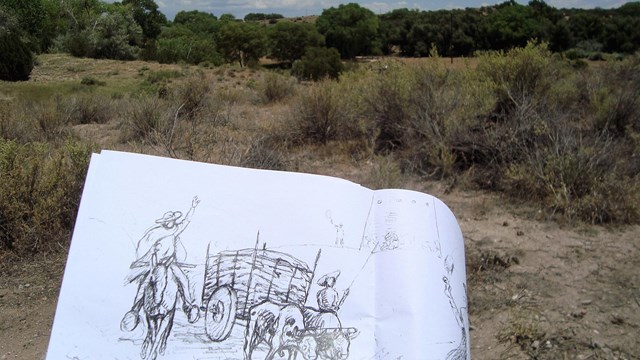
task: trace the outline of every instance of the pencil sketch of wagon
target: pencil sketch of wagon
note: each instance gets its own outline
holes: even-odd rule
[[[288,254],[263,248],[259,250],[256,242],[256,248],[226,251],[211,255],[208,248],[205,269],[205,275],[202,299],[205,310],[205,331],[210,340],[217,342],[223,341],[230,335],[235,319],[249,320],[249,311],[252,307],[265,301],[283,304],[296,304],[303,308],[306,301],[313,278],[314,273],[320,254],[320,250],[316,258],[313,271],[304,262]]]

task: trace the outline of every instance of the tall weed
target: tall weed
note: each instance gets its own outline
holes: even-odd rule
[[[70,141],[59,147],[37,142],[26,144],[20,144],[14,141],[0,139],[0,250],[8,250],[19,256],[27,256],[35,253],[65,250],[67,246],[75,218],[91,149],[79,143]]]
[[[293,95],[295,88],[296,81],[293,77],[280,74],[273,71],[267,71],[264,75],[258,85],[258,91],[264,103],[272,103],[281,101]]]
[[[325,144],[332,140],[343,140],[361,136],[362,130],[358,112],[357,102],[354,98],[355,94],[344,92],[340,84],[330,80],[324,80],[309,85],[307,88],[301,89],[293,101],[291,116],[292,129],[290,134],[294,143],[314,142]]]

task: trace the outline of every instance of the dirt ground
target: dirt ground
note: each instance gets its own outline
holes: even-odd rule
[[[446,194],[446,187],[439,183],[406,184],[408,188],[425,191],[443,199],[458,217],[466,242],[472,358],[478,359],[640,359],[640,245],[638,241],[639,226],[614,229],[584,225],[564,225],[543,219],[541,214],[525,206],[511,205],[496,195],[455,190]],[[0,359],[42,359],[46,352],[65,261],[65,254],[25,261],[2,259],[0,282]],[[360,172],[336,174],[358,182]]]

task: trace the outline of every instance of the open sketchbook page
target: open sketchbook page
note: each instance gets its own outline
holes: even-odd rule
[[[466,290],[466,277],[463,238],[455,217],[443,202],[432,196],[418,192],[402,190],[380,190],[375,192],[372,211],[374,232],[366,235],[361,248],[374,254],[376,290],[375,303],[377,352],[380,359],[432,359],[465,360],[470,358]]]
[[[432,285],[402,284],[403,289],[393,289],[381,271],[388,261],[402,262],[400,251],[376,252],[362,246],[373,237],[378,238],[371,225],[377,198],[373,191],[344,180],[321,176],[245,169],[123,153],[105,151],[92,157],[71,246],[46,359],[287,359],[290,354],[298,359],[329,359],[424,358],[421,347],[403,349],[400,339],[381,339],[396,330],[408,335],[400,326],[400,318],[379,318],[377,310],[387,317],[384,291],[422,295]],[[435,326],[453,326],[459,330],[441,347],[441,337],[416,336],[409,341],[429,340],[438,350],[460,343],[460,328],[445,315]],[[461,260],[448,276],[464,280],[464,264]],[[451,298],[463,305],[464,293],[452,284]],[[412,269],[394,266],[408,278],[415,276],[404,272],[424,272],[426,268]],[[447,300],[442,283],[434,296]],[[432,331],[425,325],[419,331]]]

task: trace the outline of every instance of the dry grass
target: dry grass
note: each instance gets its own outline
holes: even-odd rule
[[[210,68],[73,58],[58,54],[41,56],[32,80],[22,84],[0,84],[0,136],[21,146],[49,146],[62,150],[70,136],[87,132],[73,130],[84,124],[118,132],[120,143],[102,142],[104,148],[125,148],[160,155],[241,166],[326,173],[326,163],[332,163],[333,173],[355,178],[373,188],[400,187],[410,177],[448,179],[449,185],[460,184],[491,189],[538,205],[544,211],[557,216],[592,222],[636,222],[640,221],[638,177],[640,161],[636,155],[640,143],[636,76],[637,61],[581,71],[551,58],[540,47],[476,59],[454,59],[453,67],[446,58],[385,60],[351,67],[338,81],[327,80],[315,83],[295,83],[288,75],[229,66]],[[608,90],[607,78],[617,78],[622,86]],[[353,175],[354,168],[360,168],[366,176]]]

